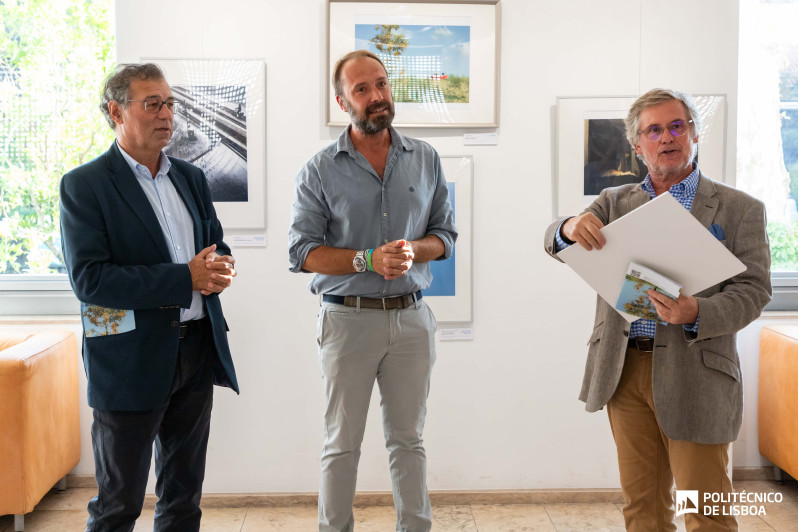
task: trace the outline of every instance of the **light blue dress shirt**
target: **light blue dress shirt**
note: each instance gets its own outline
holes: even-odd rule
[[[292,272],[300,272],[309,252],[319,246],[361,250],[371,249],[398,239],[417,240],[429,235],[439,236],[446,250],[440,259],[450,258],[457,235],[446,182],[439,157],[435,150],[425,142],[403,136],[390,126],[391,140],[382,180],[365,157],[355,149],[347,128],[335,142],[316,155],[298,172],[289,233],[289,258]],[[414,263],[406,275],[389,281],[375,271],[337,275],[316,274],[308,286],[313,293],[378,298],[409,294],[429,287],[432,277],[428,263]]]
[[[148,167],[137,162],[117,144],[121,153],[136,177],[153,209],[163,232],[170,254],[173,263],[186,264],[194,257],[199,250],[195,250],[193,221],[188,210],[168,175],[171,163],[165,153],[161,153],[158,171],[154,179]],[[205,316],[200,291],[193,291],[191,305],[188,309],[181,309],[180,318],[181,322],[198,319]]]

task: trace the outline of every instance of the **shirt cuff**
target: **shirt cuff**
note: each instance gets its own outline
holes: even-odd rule
[[[700,315],[697,315],[695,323],[689,326],[686,324],[683,325],[684,330],[690,332],[697,333],[699,327]]]
[[[558,252],[568,247],[573,244],[573,242],[567,243],[562,235],[561,231],[563,224],[570,218],[565,218],[560,224],[557,229],[555,233],[555,248],[557,252]]]

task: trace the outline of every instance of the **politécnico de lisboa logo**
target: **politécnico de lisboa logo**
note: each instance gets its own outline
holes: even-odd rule
[[[692,513],[699,513],[699,499],[698,490],[676,490],[676,516]]]

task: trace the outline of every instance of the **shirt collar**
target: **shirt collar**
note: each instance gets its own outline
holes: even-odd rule
[[[352,157],[356,151],[349,134],[352,126],[351,123],[341,134],[338,139],[336,145],[336,155],[343,151],[347,152]],[[404,136],[397,131],[393,126],[388,126],[388,129],[391,136],[391,147],[398,146],[402,146],[403,149],[409,151],[413,150],[413,147]]]
[[[697,164],[693,163],[693,171],[688,176],[678,183],[670,187],[669,192],[684,194],[690,196],[694,195],[698,186],[700,172]],[[647,174],[641,185],[643,189],[650,194],[652,198],[655,197],[655,192],[650,174]]]
[[[130,167],[134,174],[141,173],[146,169],[149,174],[147,167],[138,162],[134,159],[119,145],[118,141],[115,141],[123,157]],[[152,177],[156,177],[160,174],[167,175],[171,167],[171,162],[166,154],[162,150],[159,162],[159,169],[156,176],[149,176]]]

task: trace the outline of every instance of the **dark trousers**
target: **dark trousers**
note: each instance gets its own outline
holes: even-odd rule
[[[182,532],[199,531],[201,518],[200,501],[205,469],[213,391],[212,370],[214,353],[209,322],[206,317],[180,342],[178,358],[171,392],[166,404],[157,410],[142,412],[93,411],[92,437],[98,493],[88,504],[87,532],[131,532],[141,512],[148,478],[154,441],[158,500],[156,504],[154,528],[156,532],[178,531]]]

